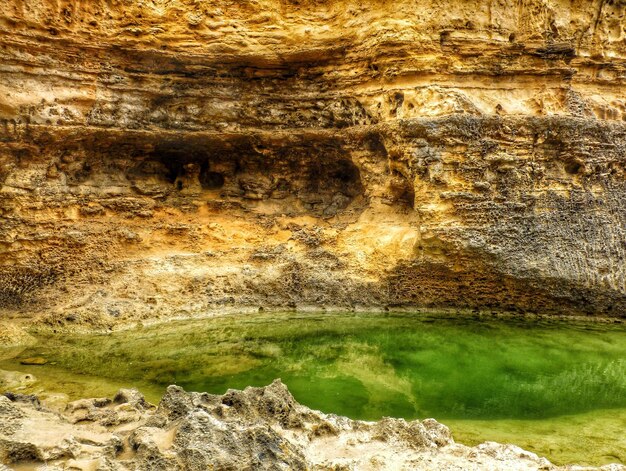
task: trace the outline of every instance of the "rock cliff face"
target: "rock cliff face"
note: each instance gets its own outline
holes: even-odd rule
[[[373,306],[423,306],[623,316],[626,311],[626,3],[622,0],[245,0],[202,1],[198,0],[4,0],[0,13],[0,300],[4,313],[42,314],[52,324],[86,321],[103,323],[232,307]]]

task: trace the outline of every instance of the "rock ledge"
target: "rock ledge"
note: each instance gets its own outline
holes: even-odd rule
[[[315,411],[297,403],[281,380],[275,380],[271,385],[259,388],[249,387],[242,391],[230,390],[223,395],[187,392],[176,386],[169,386],[158,407],[149,404],[137,390],[120,390],[114,398],[85,399],[72,402],[61,413],[46,409],[35,397],[7,393],[0,397],[0,464],[0,471],[8,470],[12,466],[30,464],[34,470],[207,470],[376,470],[425,469],[454,470],[520,470],[591,469],[572,466],[558,468],[543,458],[514,446],[487,442],[473,448],[454,443],[448,428],[433,419],[408,422],[402,419],[385,418],[377,422],[363,422]],[[600,469],[614,471],[626,469],[623,465],[609,465]]]

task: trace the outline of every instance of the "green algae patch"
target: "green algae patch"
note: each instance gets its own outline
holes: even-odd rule
[[[545,420],[524,420],[506,419],[482,421],[478,420],[449,420],[445,422],[451,429],[457,442],[474,445],[487,441],[496,441],[502,443],[512,443],[525,449],[547,457],[557,464],[575,463],[589,465],[597,465],[613,463],[624,463],[626,456],[626,440],[623,435],[626,430],[626,409],[610,409],[593,411],[580,414],[556,417]]]
[[[0,369],[32,372],[39,381],[24,391],[54,390],[68,394],[70,398],[109,395],[118,387],[137,387],[155,402],[168,384],[177,384],[189,390],[223,393],[227,389],[266,385],[276,378],[282,378],[298,401],[315,409],[359,419],[376,420],[388,416],[410,419],[432,417],[450,426],[458,442],[473,444],[488,440],[513,443],[547,457],[556,463],[598,464],[626,461],[626,439],[622,431],[626,429],[626,328],[622,325],[546,320],[491,320],[403,314],[278,314],[273,313],[181,321],[104,335],[65,336],[39,336],[39,343],[21,351],[18,358],[0,361]],[[46,357],[48,364],[28,367],[19,364],[19,358]]]

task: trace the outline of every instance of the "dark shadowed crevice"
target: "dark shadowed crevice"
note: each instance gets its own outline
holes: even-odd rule
[[[581,163],[574,161],[570,161],[565,164],[565,171],[570,175],[574,175],[579,174],[583,167]]]
[[[282,142],[244,141],[231,142],[207,142],[181,139],[158,143],[149,150],[134,157],[135,163],[126,172],[126,177],[140,194],[164,197],[197,197],[204,191],[212,193],[205,195],[212,201],[236,201],[243,207],[254,205],[254,201],[273,200],[276,210],[291,213],[305,213],[317,216],[332,217],[343,211],[355,200],[365,194],[360,170],[342,148],[334,144],[322,144],[317,147],[307,145],[289,146]]]
[[[203,189],[212,190],[217,190],[222,188],[225,183],[225,179],[223,174],[219,172],[211,171],[211,167],[208,160],[202,163],[199,177],[201,185]]]

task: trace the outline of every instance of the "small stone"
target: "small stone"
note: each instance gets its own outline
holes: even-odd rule
[[[48,360],[42,357],[29,357],[31,358],[26,358],[19,361],[23,365],[43,365],[49,362],[48,361]]]
[[[203,13],[195,12],[190,12],[185,15],[185,17],[189,26],[194,27],[195,27],[201,24],[204,20],[204,15],[201,14]]]

